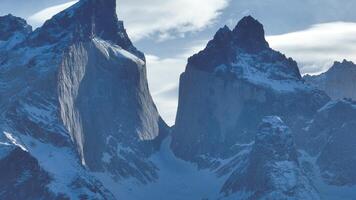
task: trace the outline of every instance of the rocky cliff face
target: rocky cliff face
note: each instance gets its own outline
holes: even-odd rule
[[[181,76],[180,83],[180,92],[177,118],[173,138],[172,147],[176,155],[187,160],[198,160],[205,155],[216,157],[228,157],[237,153],[236,146],[253,141],[259,122],[264,116],[273,115],[281,116],[291,128],[296,136],[297,144],[303,139],[298,137],[304,123],[312,118],[315,112],[330,99],[323,93],[306,85],[301,78],[296,62],[280,53],[270,49],[264,38],[264,33],[262,25],[251,17],[244,17],[232,31],[226,27],[220,29],[204,50],[189,58],[186,70]]]
[[[347,185],[356,185],[356,174],[353,169],[356,167],[356,162],[354,154],[356,150],[354,143],[355,139],[356,117],[356,103],[351,100],[337,100],[330,102],[318,111],[314,120],[307,128],[308,146],[307,150],[312,155],[316,157],[316,161],[320,169],[322,177],[330,184],[342,186]]]
[[[82,0],[70,8],[58,14],[34,32],[22,19],[11,16],[0,17],[0,199],[106,199],[144,200],[149,199],[213,199],[235,200],[290,199],[339,199],[352,200],[356,194],[355,154],[356,104],[351,100],[331,101],[325,93],[306,83],[301,77],[296,62],[271,49],[265,39],[263,27],[258,21],[249,16],[242,19],[232,31],[226,27],[220,29],[204,50],[190,58],[185,72],[181,76],[178,114],[173,134],[166,137],[170,130],[159,116],[148,90],[144,55],[133,46],[115,12],[115,0]]]
[[[335,62],[333,66],[326,72],[322,74],[314,76],[307,75],[303,78],[307,81],[306,82],[324,91],[334,100],[346,98],[356,99],[356,65],[352,62],[345,60],[342,62]]]
[[[260,126],[247,163],[244,169],[235,171],[229,178],[223,187],[223,191],[227,196],[231,195],[235,195],[237,199],[273,199],[277,200],[288,199],[320,199],[316,190],[313,186],[311,182],[304,173],[298,160],[297,152],[292,133],[280,118],[276,116],[264,117]]]
[[[107,1],[103,0],[82,0],[70,8],[56,15],[50,20],[46,21],[42,28],[35,31],[26,42],[28,45],[36,47],[40,46],[49,45],[64,46],[74,42],[82,41],[88,41],[95,37],[99,37],[102,39],[117,45],[135,55],[144,61],[144,55],[133,46],[124,28],[123,23],[117,19],[116,10],[116,2],[111,0]],[[61,40],[61,44],[57,42]]]
[[[26,38],[28,34],[32,32],[32,27],[26,23],[26,21],[10,14],[5,16],[0,17],[0,48],[3,49],[8,50],[12,48],[21,42]]]
[[[115,199],[92,174],[97,173],[106,174],[116,180],[130,178],[146,183],[157,179],[156,168],[147,158],[156,150],[157,142],[168,128],[160,117],[149,93],[146,76],[146,67],[144,55],[133,46],[121,22],[116,19],[116,0],[82,0],[70,8],[58,14],[45,23],[42,27],[31,33],[23,20],[15,18],[19,25],[11,23],[13,27],[8,28],[7,32],[16,31],[28,35],[10,49],[1,48],[0,79],[1,134],[14,139],[7,143],[14,145],[19,144],[27,151],[22,154],[34,164],[28,167],[36,167],[40,177],[32,179],[40,186],[49,189],[45,194],[33,198],[54,199],[58,197],[73,199],[82,199],[86,196],[92,199]],[[6,25],[9,18],[0,18],[0,26]],[[12,35],[6,36],[1,32],[0,37],[10,41]],[[10,195],[6,193],[4,198],[12,199]],[[16,179],[15,173],[8,179]]]

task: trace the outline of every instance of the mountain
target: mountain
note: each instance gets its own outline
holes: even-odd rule
[[[27,24],[25,20],[14,16],[10,14],[5,16],[0,17],[0,48],[3,49],[7,50],[12,48],[16,45],[21,42],[26,38],[28,34],[32,32],[32,28],[31,26]]]
[[[350,185],[356,185],[356,174],[353,169],[356,165],[356,160],[354,156],[356,149],[354,143],[355,139],[356,117],[356,102],[347,99],[343,100],[338,100],[332,101],[319,110],[311,124],[307,127],[308,146],[307,151],[316,158],[316,162],[319,166],[322,175],[325,180],[332,185],[337,185],[341,186]]]
[[[0,26],[5,28],[0,31],[1,44],[7,44],[16,36],[23,35],[11,48],[7,45],[0,47],[1,56],[0,88],[1,132],[3,140],[1,144],[1,173],[12,172],[7,175],[8,179],[2,181],[19,181],[13,188],[6,189],[7,193],[0,193],[1,199],[22,199],[20,195],[33,199],[117,199],[104,186],[98,175],[108,177],[116,181],[131,178],[143,183],[154,181],[157,177],[157,167],[147,158],[157,150],[161,140],[168,131],[168,128],[159,115],[149,92],[146,75],[146,65],[144,55],[133,46],[125,30],[122,22],[116,19],[116,0],[82,0],[73,6],[50,19],[41,27],[32,32],[30,26],[23,20],[10,15],[0,18]],[[25,164],[21,167],[13,168],[12,163]],[[10,191],[24,191],[19,195]],[[34,185],[33,191],[28,185]]]
[[[308,75],[304,76],[305,81],[310,84],[324,91],[334,100],[346,98],[356,99],[356,83],[355,85],[356,77],[356,66],[352,61],[343,60],[343,62],[335,62],[331,68],[326,72],[319,75],[312,76]]]
[[[235,171],[228,179],[223,188],[223,192],[228,196],[234,194],[236,199],[272,199],[276,200],[289,199],[306,199],[315,200],[320,198],[316,190],[304,173],[299,163],[296,148],[291,131],[278,116],[270,116],[263,119],[253,145],[248,161],[244,169]]]
[[[203,50],[189,58],[185,72],[181,75],[179,103],[176,125],[170,129],[161,118],[152,99],[148,88],[145,57],[131,42],[121,21],[116,18],[116,0],[82,0],[58,14],[34,31],[23,19],[9,15],[0,18],[0,176],[0,199],[29,200],[47,199],[144,200],[150,199],[187,200],[252,200],[274,199],[293,200],[302,199],[351,200],[356,194],[355,153],[356,103],[349,99],[333,100],[324,92],[304,80],[301,76],[296,62],[271,48],[265,39],[263,26],[251,16],[244,17],[232,31],[227,26],[221,28]]]
[[[189,58],[185,72],[181,75],[180,82],[178,113],[173,135],[172,148],[176,155],[184,160],[195,161],[199,164],[209,166],[210,161],[202,158],[209,157],[213,159],[227,158],[236,154],[239,150],[238,146],[252,142],[258,129],[259,122],[266,116],[274,115],[280,116],[291,129],[296,138],[297,145],[303,142],[303,138],[298,137],[305,123],[313,118],[314,113],[322,106],[329,101],[329,97],[323,92],[305,84],[301,76],[296,62],[280,53],[270,48],[264,37],[264,30],[262,24],[250,16],[242,19],[232,31],[226,26],[220,29],[204,50]]]
[[[179,102],[176,123],[173,130],[171,148],[175,156],[187,162],[194,163],[200,171],[209,171],[216,175],[221,189],[218,197],[214,196],[210,199],[255,199],[336,199],[351,200],[356,194],[353,169],[356,167],[353,156],[356,151],[353,143],[355,123],[354,102],[347,100],[334,101],[323,91],[305,81],[300,74],[296,62],[280,53],[270,48],[264,37],[263,26],[250,15],[242,19],[232,31],[227,26],[221,28],[203,50],[189,58],[186,69],[180,79]]]

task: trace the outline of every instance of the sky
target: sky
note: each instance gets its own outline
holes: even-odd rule
[[[260,21],[264,26],[268,41],[271,47],[283,53],[297,61],[302,74],[319,74],[331,67],[333,62],[347,59],[356,62],[356,11],[356,0],[117,0],[117,12],[119,19],[123,21],[130,37],[138,49],[145,53],[147,61],[148,80],[151,92],[160,113],[169,125],[173,125],[177,109],[179,77],[184,70],[188,58],[203,49],[206,44],[214,35],[217,30],[227,24],[232,29],[243,16],[251,15]],[[24,18],[35,28],[41,26],[45,20],[77,2],[72,0],[0,0],[0,15],[11,14]]]

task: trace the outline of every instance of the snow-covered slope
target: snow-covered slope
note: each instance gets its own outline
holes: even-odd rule
[[[313,76],[308,75],[304,76],[306,82],[324,91],[334,100],[346,98],[350,98],[356,100],[356,66],[352,61],[343,60],[343,62],[335,62],[333,66],[326,72],[322,74]]]

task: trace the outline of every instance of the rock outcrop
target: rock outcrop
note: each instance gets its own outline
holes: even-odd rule
[[[306,121],[311,119],[316,111],[326,103],[329,99],[326,94],[305,84],[300,74],[296,62],[280,53],[271,49],[265,39],[262,25],[251,17],[244,17],[232,31],[227,27],[220,29],[204,50],[189,58],[186,70],[180,77],[180,90],[178,111],[173,136],[172,148],[177,156],[186,160],[200,160],[201,156],[208,156],[224,158],[234,155],[238,150],[233,148],[238,144],[250,143],[254,139],[258,124],[264,116],[273,115],[281,116],[296,136],[296,143],[304,139],[298,137]]]
[[[128,37],[121,21],[116,20],[116,0],[81,0],[76,4],[47,21],[42,27],[31,32],[24,20],[14,18],[19,24],[1,31],[27,33],[25,38],[10,48],[0,48],[1,56],[0,88],[1,132],[9,138],[13,138],[26,149],[24,156],[28,156],[45,179],[33,179],[33,183],[48,189],[48,193],[35,197],[39,199],[54,199],[59,195],[64,199],[115,199],[111,192],[104,188],[94,174],[104,174],[117,181],[131,178],[141,183],[147,183],[157,179],[157,167],[147,159],[156,151],[168,128],[159,115],[149,92],[146,74],[146,65],[144,55],[135,48]],[[7,22],[9,17],[0,18],[0,27]],[[5,193],[3,199],[12,199],[9,193]],[[0,37],[9,40],[12,36],[3,36],[1,32]],[[29,195],[27,190],[21,195]]]
[[[235,172],[229,177],[222,190],[227,196],[231,195],[238,199],[244,200],[245,199],[272,199],[276,200],[293,199],[308,199],[313,200],[320,199],[316,190],[312,185],[311,182],[304,173],[299,163],[296,148],[291,131],[278,116],[270,116],[264,118],[260,126],[247,163],[244,169]]]
[[[313,76],[308,75],[304,76],[306,82],[324,91],[334,100],[346,98],[350,98],[356,101],[356,65],[350,61],[344,60],[341,62],[335,62],[331,68],[326,72],[322,74]]]

